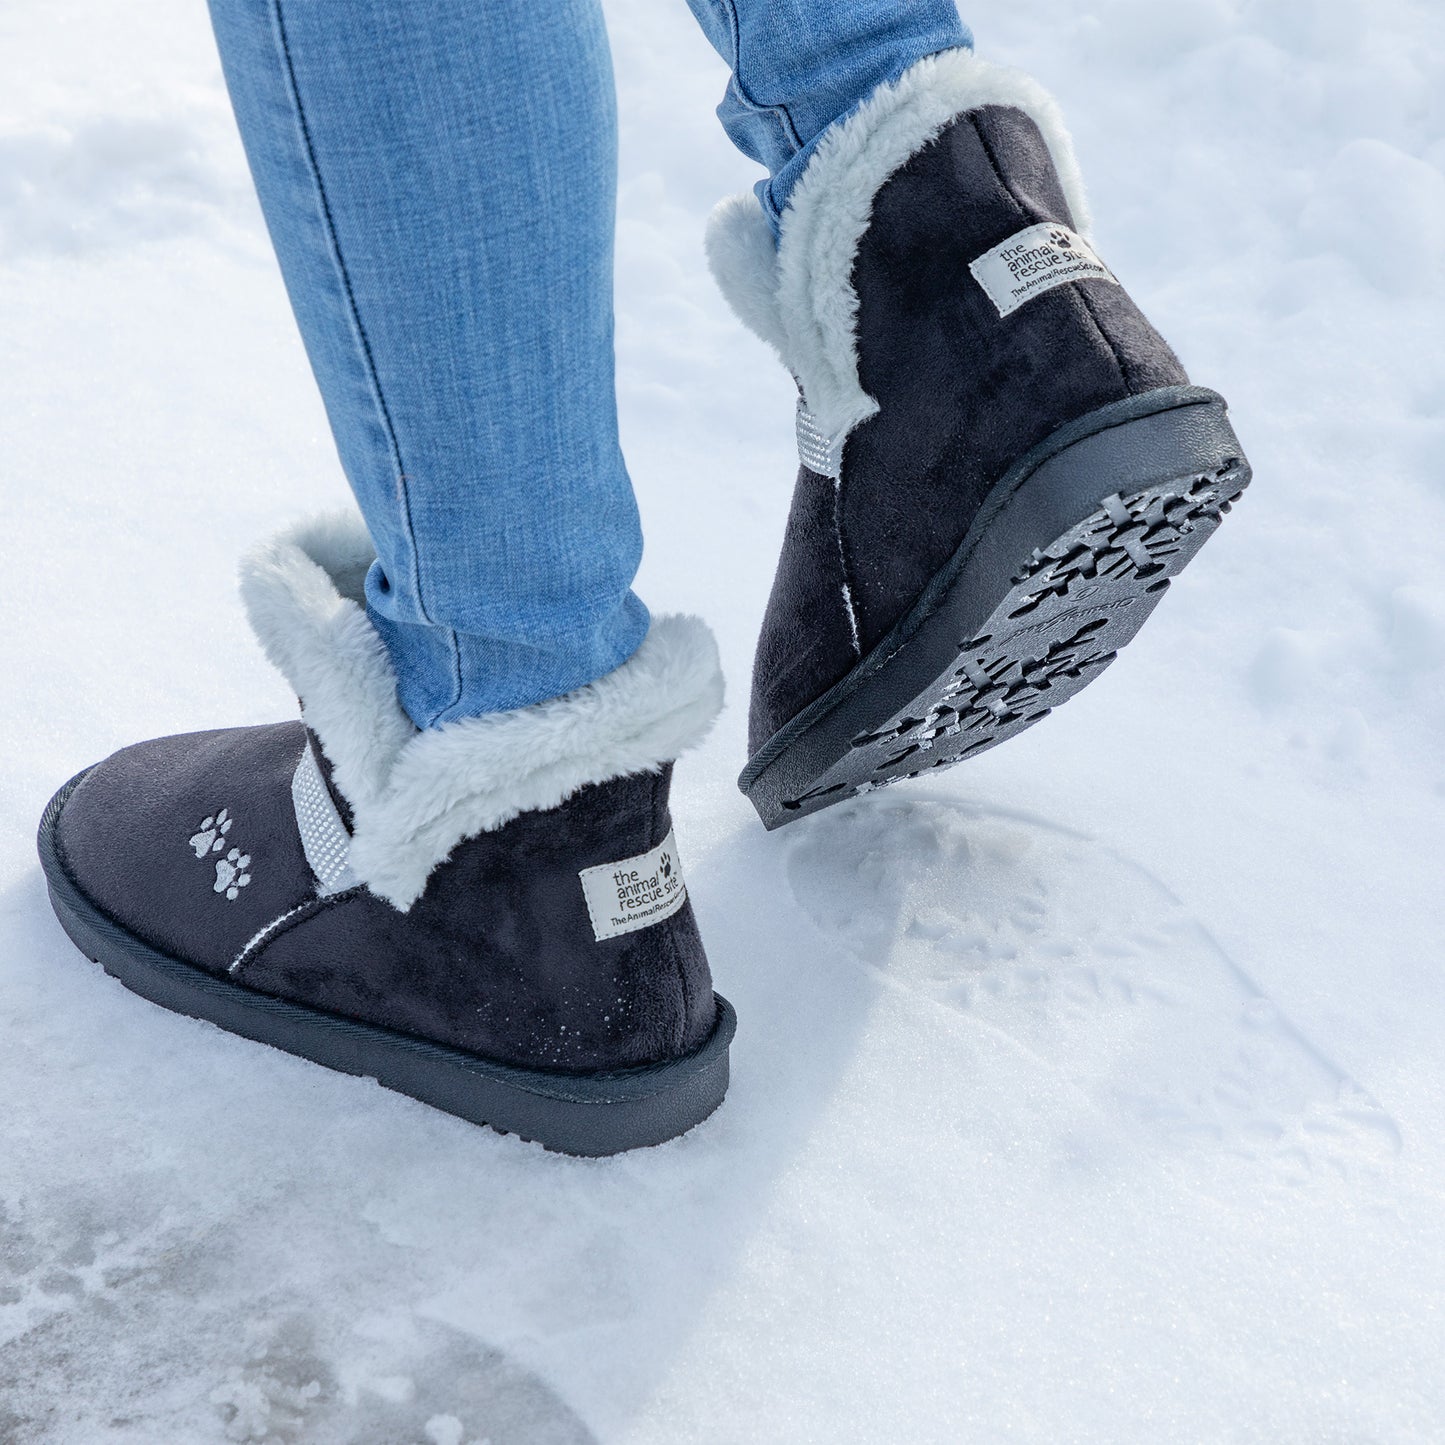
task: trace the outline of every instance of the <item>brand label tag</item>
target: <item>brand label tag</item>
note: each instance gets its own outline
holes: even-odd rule
[[[1084,238],[1059,223],[1043,223],[1020,231],[971,263],[970,270],[995,305],[1001,317],[1010,314],[1031,299],[1067,282],[1092,279],[1119,285],[1117,279]]]
[[[671,916],[681,907],[687,895],[672,831],[657,848],[638,856],[582,870],[579,875],[595,937],[600,941],[646,927]]]

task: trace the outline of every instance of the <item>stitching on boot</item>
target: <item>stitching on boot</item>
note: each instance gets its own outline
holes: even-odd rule
[[[987,159],[1006,200],[1010,203],[1021,221],[1031,219],[1030,214],[1006,178],[1003,168],[985,131],[978,123],[978,112],[972,112],[965,118],[974,132]]]
[[[365,890],[361,886],[320,899],[310,899],[277,916],[259,929],[237,954],[228,967],[228,974],[235,975],[243,966],[255,963],[268,947],[303,922],[333,906],[357,896]]]
[[[287,920],[310,906],[309,901],[285,912],[263,925],[241,949],[228,967],[228,973],[234,975],[246,961],[249,954],[263,942],[272,931],[276,929]]]
[[[861,639],[857,615],[850,579],[847,553],[842,531],[842,470],[840,466],[840,476],[832,481],[834,531],[837,542],[841,576],[841,590],[845,613],[849,624],[852,644],[855,656],[862,658]]]
[[[669,928],[663,934],[663,944],[670,952],[679,992],[678,1024],[672,1051],[680,1054],[684,1048],[691,1024],[686,973],[681,951],[677,944],[674,930]],[[670,792],[670,787],[665,788],[662,774],[657,774],[652,781],[652,823],[650,835],[664,841],[671,829],[663,827],[664,821],[671,823],[671,818],[663,818],[667,810],[665,795]]]
[[[1119,373],[1121,382],[1127,392],[1133,394],[1135,389],[1130,379],[1129,364],[1099,319],[1092,302],[1078,283],[1071,283],[1068,289],[1084,312],[1103,341],[1106,348],[1110,354]]]

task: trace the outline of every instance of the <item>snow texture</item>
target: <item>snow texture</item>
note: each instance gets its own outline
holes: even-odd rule
[[[158,1009],[129,994],[71,948],[47,908],[31,834],[48,795],[78,768],[139,737],[292,715],[295,701],[250,640],[232,579],[241,550],[346,495],[231,126],[203,5],[12,0],[0,12],[0,360],[6,389],[0,475],[11,604],[0,640],[10,731],[0,790],[0,1432],[4,1445],[419,1445],[748,1442],[1391,1444],[1445,1439],[1445,1082],[1441,939],[1445,934],[1445,482],[1445,13],[1435,0],[1038,0],[969,10],[983,55],[1032,71],[1061,102],[1089,182],[1098,248],[1203,382],[1225,391],[1258,474],[1250,493],[1114,668],[1055,719],[961,769],[765,835],[732,784],[743,755],[746,674],[794,473],[792,385],[718,298],[701,255],[710,208],[754,179],[709,114],[724,77],[680,1],[610,0],[624,127],[618,282],[623,431],[650,538],[640,591],[655,609],[702,614],[717,629],[731,700],[714,734],[677,771],[677,830],[719,985],[739,1009],[732,1092],[718,1116],[682,1141],[604,1162],[562,1159]]]

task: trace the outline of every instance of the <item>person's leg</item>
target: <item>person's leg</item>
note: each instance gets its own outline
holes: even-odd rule
[[[624,662],[647,634],[648,612],[630,590],[642,549],[637,513],[618,443],[613,376],[612,260],[616,134],[612,71],[598,0],[248,0],[209,0],[224,70],[265,215],[344,465],[379,553],[366,587],[368,613],[390,650],[403,706],[419,726],[533,703],[582,686]]]
[[[723,705],[716,642],[698,618],[649,616],[629,591],[640,551],[636,512],[617,446],[610,343],[614,133],[610,74],[597,0],[211,0],[225,68],[287,284],[365,522],[353,513],[291,526],[242,563],[242,594],[257,638],[302,705],[300,719],[157,738],[121,750],[64,785],[45,812],[38,845],[56,913],[76,943],[129,987],[158,1003],[561,1151],[598,1155],[660,1142],[703,1120],[726,1090],[733,1011],[717,996],[685,884],[668,800],[673,761],[703,738]]]
[[[718,115],[734,145],[770,171],[755,191],[776,234],[790,195],[823,134],[882,85],[895,80],[920,59],[947,49],[972,47],[972,38],[951,0],[780,0],[687,0],[709,40],[733,71]]]

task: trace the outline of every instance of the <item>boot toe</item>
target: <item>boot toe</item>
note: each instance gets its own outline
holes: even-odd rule
[[[218,730],[156,739],[125,748],[88,770],[74,786],[56,821],[55,836],[61,863],[73,883],[105,915],[155,948],[213,972],[224,972],[261,928],[315,894],[295,823],[290,782],[307,739],[303,725],[292,722],[269,726]]]

